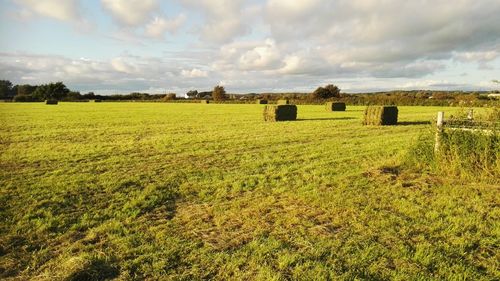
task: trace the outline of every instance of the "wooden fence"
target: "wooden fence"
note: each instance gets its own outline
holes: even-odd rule
[[[445,112],[438,112],[437,117],[437,128],[435,144],[435,152],[439,151],[441,144],[441,139],[442,135],[445,130],[457,130],[468,131],[486,134],[492,134],[494,130],[500,128],[500,122],[480,121],[474,120],[474,112],[471,108],[466,119],[455,119],[445,120]]]

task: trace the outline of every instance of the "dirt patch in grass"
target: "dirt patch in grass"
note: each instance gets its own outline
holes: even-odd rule
[[[340,230],[341,225],[336,224],[337,219],[332,219],[331,214],[319,207],[292,196],[253,196],[249,194],[245,197],[221,205],[199,204],[184,203],[178,206],[177,214],[173,219],[175,223],[181,226],[181,231],[190,239],[196,239],[218,250],[225,250],[237,248],[255,239],[272,235],[286,240],[294,236],[309,235],[317,237],[328,237]]]

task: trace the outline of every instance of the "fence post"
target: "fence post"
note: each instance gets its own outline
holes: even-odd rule
[[[440,148],[441,142],[441,135],[443,131],[444,121],[444,112],[438,112],[437,117],[437,128],[435,142],[435,148],[434,146],[435,153],[438,153]]]
[[[467,117],[468,120],[473,120],[474,118],[474,111],[473,109],[469,109]]]

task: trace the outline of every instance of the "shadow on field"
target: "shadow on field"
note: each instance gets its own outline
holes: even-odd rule
[[[348,117],[328,118],[330,117],[326,118],[305,118],[295,120],[297,121],[318,121],[335,120],[352,120],[357,118],[349,117]]]
[[[398,125],[403,126],[422,125],[427,125],[431,124],[431,121],[413,121],[411,122],[398,122],[397,126]]]

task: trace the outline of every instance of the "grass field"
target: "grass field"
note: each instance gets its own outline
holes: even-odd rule
[[[197,280],[201,279],[274,280],[326,280],[330,279],[361,280],[498,280],[500,276],[500,236],[499,185],[466,181],[422,171],[406,171],[400,167],[406,151],[429,126],[437,111],[454,112],[453,108],[423,107],[398,107],[401,125],[384,127],[361,126],[363,107],[348,107],[346,112],[326,112],[323,106],[299,106],[298,122],[268,123],[262,122],[262,105],[219,105],[148,103],[60,103],[57,107],[40,104],[0,104],[0,219],[0,279],[72,280],[137,279]]]

